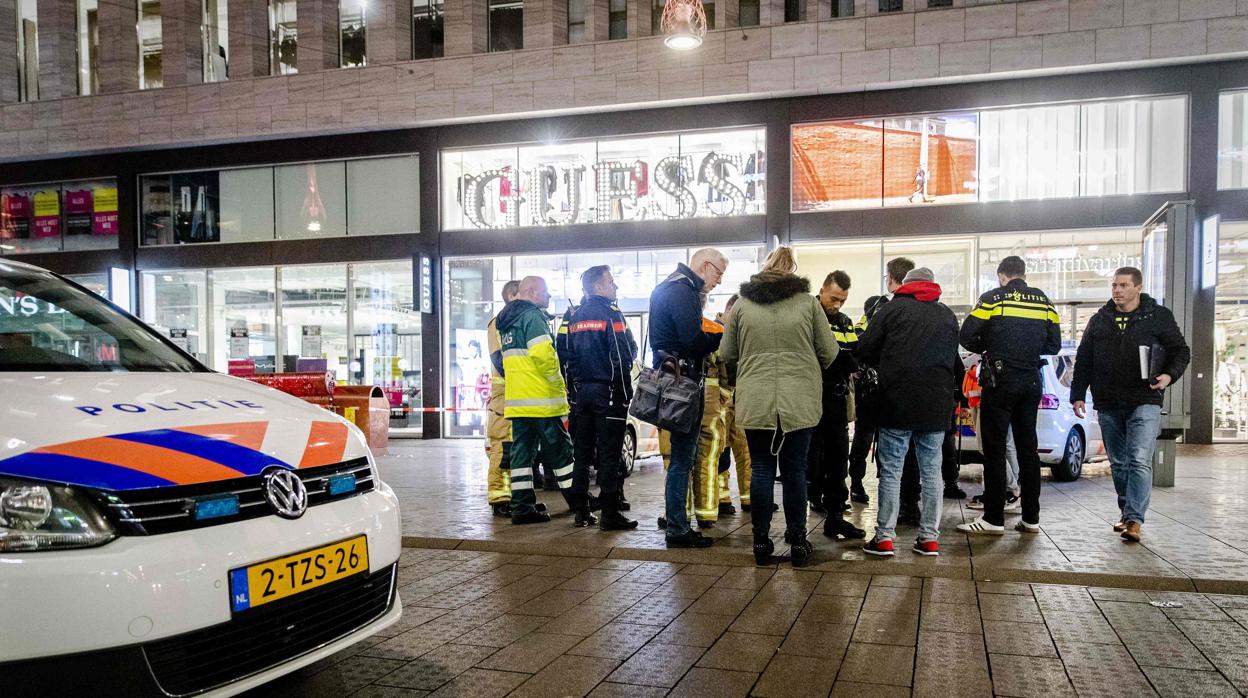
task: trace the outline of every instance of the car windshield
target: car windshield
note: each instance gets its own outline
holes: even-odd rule
[[[196,372],[205,370],[193,360],[183,355],[140,323],[122,313],[97,296],[45,271],[0,263],[0,372],[104,371],[111,372]]]

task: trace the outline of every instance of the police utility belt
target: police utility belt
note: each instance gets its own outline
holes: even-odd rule
[[[996,388],[1000,386],[1005,377],[1012,373],[1021,375],[1039,371],[1040,363],[1030,370],[1023,369],[1008,365],[1001,359],[992,359],[986,353],[981,356],[979,381],[982,388]]]

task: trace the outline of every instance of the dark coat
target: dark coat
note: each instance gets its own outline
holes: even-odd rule
[[[1140,303],[1125,330],[1119,330],[1115,318],[1118,313],[1112,299],[1089,320],[1078,348],[1070,392],[1071,402],[1086,400],[1086,392],[1090,385],[1097,409],[1133,408],[1145,404],[1162,405],[1164,392],[1149,388],[1151,381],[1140,379],[1139,347],[1161,345],[1167,357],[1160,373],[1169,374],[1173,382],[1177,382],[1190,362],[1191,354],[1171,311],[1160,305],[1149,295],[1142,293]]]
[[[919,281],[906,284],[897,289],[892,300],[880,308],[859,340],[858,357],[865,364],[878,366],[879,386],[874,397],[876,418],[880,427],[924,431],[946,431],[949,426],[961,380],[957,319],[951,310],[939,301],[940,288],[936,283]]]
[[[678,265],[677,270],[655,288],[650,299],[649,342],[654,354],[654,366],[658,367],[665,356],[675,356],[687,363],[700,376],[704,359],[718,348],[722,334],[705,332],[702,328],[702,311],[700,293],[706,283],[683,263]]]

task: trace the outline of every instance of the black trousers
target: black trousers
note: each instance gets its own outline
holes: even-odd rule
[[[615,399],[610,385],[593,383],[578,385],[573,437],[575,458],[572,489],[572,499],[582,505],[588,503],[589,466],[592,462],[597,468],[600,497],[604,510],[618,510],[622,471],[621,458],[627,415],[627,404]]]
[[[812,433],[811,443],[807,457],[807,493],[810,503],[825,505],[828,518],[840,518],[842,504],[848,500],[849,493],[845,482],[848,469],[850,446],[848,432],[847,415],[844,400],[838,400],[836,405],[825,402],[822,419]]]
[[[854,486],[860,486],[866,472],[866,462],[875,438],[876,430],[876,425],[869,412],[869,407],[866,400],[860,400],[859,405],[859,413],[855,425],[854,435],[849,457],[849,474]]]
[[[1039,501],[1041,481],[1036,430],[1038,404],[1042,393],[1039,371],[1006,371],[999,377],[996,387],[984,386],[980,408],[980,430],[984,460],[985,491],[983,497],[985,522],[1003,526],[1004,518],[1006,451],[1007,432],[1012,428],[1019,461],[1019,484],[1021,492],[1023,521],[1034,524],[1039,524]]]

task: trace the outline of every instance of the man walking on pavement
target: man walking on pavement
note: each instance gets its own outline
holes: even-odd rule
[[[929,268],[916,268],[907,274],[902,285],[896,289],[894,299],[881,308],[859,340],[859,357],[866,363],[879,366],[878,409],[879,438],[878,459],[880,474],[877,523],[874,537],[862,548],[867,554],[893,557],[902,464],[913,439],[921,478],[922,498],[920,525],[913,552],[927,556],[939,555],[939,525],[942,500],[941,447],[955,404],[961,376],[961,360],[958,354],[958,323],[952,311],[939,301],[941,290]]]
[[[573,466],[571,441],[563,421],[569,411],[564,381],[545,309],[549,306],[550,296],[545,279],[530,275],[522,280],[515,300],[500,313],[497,324],[501,342],[500,351],[490,355],[494,365],[504,377],[506,401],[504,415],[512,421],[511,478],[511,511],[513,524],[549,522],[549,516],[535,508],[536,500],[533,490],[533,470],[539,448],[580,522],[582,511],[571,495]],[[584,515],[588,515],[588,506],[585,502]]]
[[[573,497],[578,505],[576,526],[591,526],[594,517],[589,512],[588,463],[597,462],[601,490],[599,497],[602,507],[601,530],[627,530],[636,528],[637,523],[620,514],[621,460],[629,404],[632,398],[631,368],[637,353],[637,347],[625,318],[616,304],[618,289],[608,265],[590,267],[582,276],[582,286],[587,298],[569,317],[567,325],[567,369],[576,399],[575,410]]]
[[[678,264],[677,269],[655,288],[650,299],[650,323],[649,340],[656,369],[668,358],[676,360],[683,374],[701,382],[704,373],[706,357],[718,348],[722,334],[705,332],[699,294],[708,293],[720,283],[729,262],[719,250],[706,248],[696,252],[691,258],[690,265]],[[698,548],[710,546],[714,541],[691,529],[686,512],[691,469],[696,461],[701,418],[699,414],[690,433],[672,432],[670,465],[665,480],[666,542],[667,548]]]
[[[850,392],[853,388],[850,376],[857,370],[854,354],[858,344],[858,338],[851,319],[840,310],[847,299],[851,281],[846,272],[837,269],[828,275],[817,297],[831,327],[832,333],[840,348],[835,360],[822,373],[822,416],[813,433],[808,458],[807,476],[810,483],[808,494],[812,509],[825,513],[824,536],[851,539],[865,537],[865,532],[843,519],[843,506],[848,497],[846,482],[849,452],[848,422]]]
[[[983,514],[975,520],[957,525],[957,530],[971,534],[1003,535],[1004,529],[1004,507],[1006,499],[1006,459],[1007,439],[1012,431],[1019,460],[1019,479],[1022,503],[1022,516],[1015,529],[1023,533],[1038,533],[1041,480],[1036,431],[1037,409],[1043,390],[1040,369],[1042,356],[1057,354],[1061,348],[1060,318],[1044,292],[1027,284],[1024,260],[1017,256],[1006,256],[997,266],[997,275],[1000,286],[983,294],[961,328],[960,343],[969,351],[980,354],[980,380],[982,388],[980,407],[980,432],[984,457],[984,477]]]
[[[1111,299],[1090,319],[1078,347],[1070,396],[1076,415],[1082,418],[1086,410],[1086,392],[1091,387],[1118,499],[1121,520],[1113,526],[1126,541],[1139,542],[1151,495],[1153,456],[1159,431],[1164,390],[1180,378],[1190,361],[1190,351],[1171,311],[1143,292],[1141,270],[1125,266],[1114,273]]]
[[[876,437],[877,430],[872,397],[866,392],[874,387],[860,380],[856,387],[859,391],[854,435],[850,454],[851,498],[854,503],[868,504],[870,500],[862,483],[866,470],[866,462]],[[902,284],[907,273],[915,268],[915,263],[908,258],[898,257],[889,261],[886,266],[886,284],[887,294],[893,294]],[[889,295],[869,296],[864,307],[864,312],[855,327],[856,334],[860,337],[865,333],[873,317],[889,300]]]
[[[488,469],[487,482],[489,503],[496,517],[511,517],[510,504],[511,498],[510,475],[511,424],[504,415],[505,405],[505,388],[504,379],[499,369],[491,362],[491,388],[488,402],[487,447]],[[490,355],[502,350],[497,326],[498,315],[487,323],[487,342]],[[519,281],[513,280],[505,283],[500,293],[506,308],[514,299],[519,288]]]

